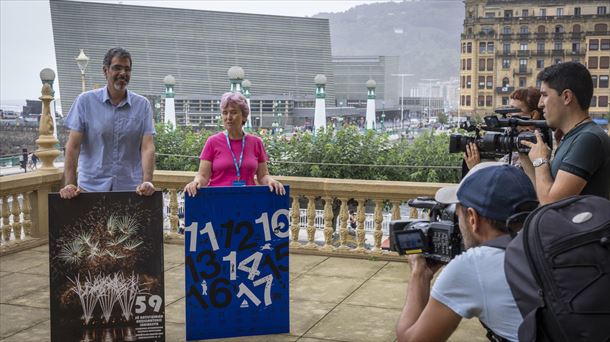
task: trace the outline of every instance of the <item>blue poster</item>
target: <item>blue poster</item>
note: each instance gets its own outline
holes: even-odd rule
[[[195,198],[185,195],[185,279],[186,301],[186,340],[192,340],[257,335],[283,333],[289,333],[289,190],[286,186],[286,195],[280,196],[273,193],[265,186],[250,186],[246,187],[208,187],[199,189]]]

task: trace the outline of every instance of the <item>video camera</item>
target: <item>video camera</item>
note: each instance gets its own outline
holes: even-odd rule
[[[521,144],[521,139],[536,143],[536,138],[534,133],[529,131],[518,131],[517,126],[532,126],[540,129],[544,142],[550,145],[552,140],[550,139],[549,128],[544,120],[532,120],[525,117],[514,115],[507,118],[508,114],[520,113],[521,109],[510,107],[503,107],[495,110],[495,113],[500,114],[501,118],[494,115],[484,117],[485,126],[477,125],[468,120],[461,124],[460,128],[464,129],[469,132],[475,132],[474,135],[465,135],[457,133],[450,136],[449,149],[449,153],[456,153],[465,152],[466,148],[469,143],[475,143],[478,148],[482,158],[489,159],[500,157],[515,151],[525,153],[529,153],[529,147]],[[482,136],[481,131],[486,131]]]
[[[459,228],[457,217],[455,213],[455,204],[449,205],[445,205],[437,202],[432,198],[421,197],[407,201],[408,205],[413,208],[426,209],[430,210],[430,220],[417,219],[390,221],[390,250],[398,252],[400,255],[421,253],[425,258],[444,263],[447,263],[464,250],[462,238]]]

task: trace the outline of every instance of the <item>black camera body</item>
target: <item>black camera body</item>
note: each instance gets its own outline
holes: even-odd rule
[[[425,258],[437,261],[443,263],[447,263],[462,252],[464,248],[461,234],[455,213],[455,205],[443,205],[430,198],[419,198],[408,202],[409,206],[417,208],[430,209],[430,220],[422,220],[418,219],[408,220],[399,220],[390,222],[390,250],[398,252],[400,255],[411,254],[422,254]]]
[[[519,142],[525,140],[536,143],[536,138],[534,133],[529,131],[520,132],[517,128],[519,126],[532,126],[541,130],[543,139],[547,144],[551,144],[549,128],[544,120],[534,120],[514,115],[508,118],[505,116],[508,114],[521,112],[518,108],[498,108],[494,111],[503,116],[500,118],[494,115],[484,117],[485,125],[476,125],[469,121],[465,122],[459,127],[469,132],[475,131],[474,135],[453,134],[450,136],[449,149],[449,153],[455,153],[466,152],[466,148],[469,143],[474,143],[478,147],[481,157],[485,159],[491,159],[503,156],[512,152],[529,153],[529,148]],[[482,129],[485,133],[481,134]]]

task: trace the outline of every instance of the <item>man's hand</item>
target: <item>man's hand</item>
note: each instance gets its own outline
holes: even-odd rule
[[[469,169],[471,169],[481,161],[479,152],[478,148],[475,143],[468,143],[466,146],[466,151],[464,154],[464,159]]]
[[[81,188],[76,186],[73,184],[68,184],[61,189],[60,189],[59,193],[61,198],[64,199],[70,199],[75,197],[79,195],[81,191]]]
[[[138,195],[149,196],[153,195],[155,191],[154,185],[150,182],[143,182],[143,183],[139,185],[136,189],[136,192]]]
[[[407,259],[411,267],[411,271],[412,277],[421,277],[431,280],[436,272],[443,266],[443,264],[430,260],[425,259],[421,254],[416,254],[412,255],[408,255]]]
[[[549,160],[551,155],[551,150],[544,142],[541,135],[540,131],[536,129],[535,133],[536,139],[536,144],[525,140],[521,140],[520,143],[530,148],[528,155],[529,159],[533,161],[539,158],[544,158]]]
[[[397,341],[401,342],[412,341],[446,341],[455,330],[459,324],[461,317],[445,305],[430,296],[430,284],[435,273],[441,268],[442,264],[428,260],[420,255],[410,255],[406,258],[411,266],[411,276],[408,285],[406,302],[396,326]]]

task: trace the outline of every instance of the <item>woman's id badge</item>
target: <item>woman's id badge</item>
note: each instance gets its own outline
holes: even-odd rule
[[[233,186],[246,186],[246,184],[245,180],[235,180],[237,181],[233,181]]]

